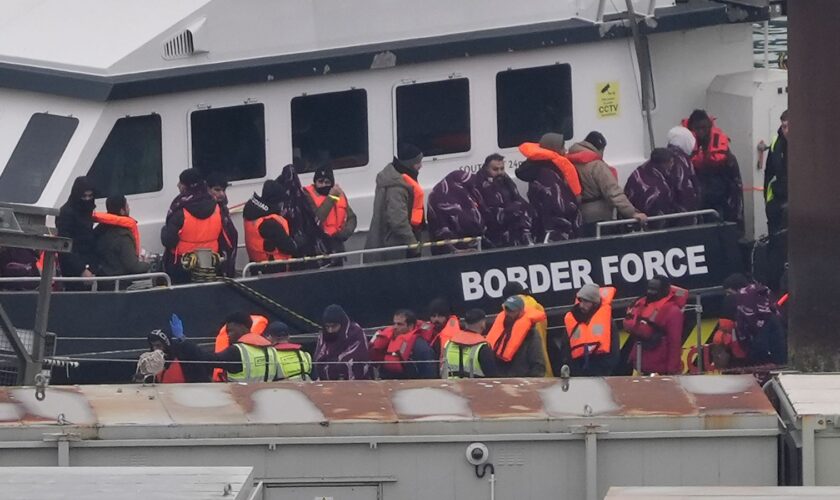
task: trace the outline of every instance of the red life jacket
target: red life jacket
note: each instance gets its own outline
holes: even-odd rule
[[[643,340],[651,340],[658,341],[662,337],[658,335],[656,328],[644,323],[639,322],[642,318],[653,324],[658,325],[657,318],[660,308],[667,302],[672,302],[681,309],[684,307],[688,299],[688,290],[678,287],[672,285],[667,295],[661,299],[653,302],[649,302],[644,298],[637,300],[635,304],[628,309],[624,323],[625,329],[630,330],[634,336]]]
[[[289,235],[289,225],[285,218],[277,214],[272,214],[253,220],[245,220],[244,223],[246,249],[251,262],[258,262],[288,260],[292,257],[276,249],[270,252],[265,251],[265,240],[260,234],[259,229],[262,223],[269,219],[277,221]]]
[[[729,150],[729,138],[715,124],[715,117],[710,117],[712,124],[710,135],[709,143],[706,148],[702,148],[699,141],[696,141],[694,152],[692,153],[691,160],[695,170],[702,170],[709,167],[720,167],[725,164]],[[684,119],[681,123],[684,127],[688,128],[688,119]]]
[[[170,361],[166,367],[155,376],[157,383],[187,383],[180,363],[178,359]]]
[[[403,178],[412,190],[412,206],[410,210],[410,223],[412,227],[416,228],[421,227],[425,219],[424,208],[425,204],[424,197],[424,191],[418,182],[413,178],[407,174],[402,174]]]
[[[193,252],[199,249],[209,249],[214,252],[218,253],[219,249],[219,237],[222,232],[222,223],[220,207],[217,205],[210,217],[204,219],[200,219],[192,215],[187,209],[183,209],[184,221],[183,225],[179,233],[179,241],[174,252],[176,259],[185,254]]]
[[[396,375],[402,374],[405,370],[403,362],[410,360],[416,340],[422,336],[418,333],[423,323],[418,322],[413,329],[405,333],[396,336],[393,325],[377,332],[372,339],[370,345],[370,357],[372,361],[385,361],[381,366],[383,370]]]
[[[137,221],[129,216],[122,216],[114,214],[97,212],[93,212],[92,218],[97,223],[121,227],[131,230],[132,235],[135,243],[137,256],[139,256],[141,251],[141,244]]]
[[[345,225],[347,218],[348,201],[344,195],[340,195],[339,200],[335,202],[332,208],[324,221],[321,221],[322,229],[327,236],[335,236]],[[317,192],[314,185],[308,185],[305,189],[314,202],[316,206],[320,208],[327,198],[327,196],[321,195]]]
[[[582,192],[582,188],[577,171],[573,164],[565,157],[556,152],[543,148],[537,143],[531,143],[527,142],[519,145],[519,151],[528,159],[534,161],[551,161],[563,177],[575,196],[581,196]]]
[[[214,352],[219,353],[227,349],[230,345],[227,333],[226,325],[222,325],[218,333],[215,341]],[[263,316],[262,315],[250,315],[252,322],[251,332],[261,335],[263,334],[268,324],[268,319]],[[220,368],[215,368],[213,372],[212,380],[216,382],[223,382],[225,371]]]
[[[581,165],[603,159],[602,155],[596,152],[587,149],[573,153],[568,153],[565,157],[575,165]],[[606,165],[616,180],[618,180],[618,173],[616,168],[608,165]]]
[[[489,331],[486,339],[488,343],[493,349],[499,359],[506,362],[510,362],[523,344],[528,334],[535,325],[541,321],[545,321],[547,317],[544,311],[533,308],[526,305],[524,314],[516,321],[510,330],[509,334],[505,335],[504,321],[507,313],[504,310],[496,316],[495,320]]]

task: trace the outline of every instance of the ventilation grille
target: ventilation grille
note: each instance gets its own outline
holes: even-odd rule
[[[195,50],[192,31],[186,29],[166,42],[163,47],[163,55],[164,59],[175,59],[188,57],[194,54]]]

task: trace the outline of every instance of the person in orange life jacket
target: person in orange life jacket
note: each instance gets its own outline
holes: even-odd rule
[[[106,214],[94,212],[93,217],[99,224],[94,230],[95,239],[95,247],[98,261],[97,274],[103,276],[114,276],[145,273],[149,271],[150,264],[139,260],[140,247],[139,234],[136,221],[129,216],[130,212],[129,205],[125,197],[121,195],[117,195],[106,198]]]
[[[307,194],[306,198],[309,202],[319,227],[325,236],[324,240],[329,253],[339,253],[345,251],[344,243],[353,235],[357,226],[357,218],[349,204],[346,196],[341,188],[335,183],[334,174],[331,168],[323,166],[315,170],[313,177],[313,183],[305,188]]]
[[[182,267],[181,257],[198,249],[208,249],[218,254],[224,235],[221,209],[216,201],[209,193],[204,180],[197,169],[192,168],[183,171],[179,177],[178,189],[180,193],[171,203],[164,225],[161,230],[161,242],[165,248],[164,261],[164,269],[176,283],[185,283],[191,281],[190,272]]]
[[[607,142],[603,134],[597,131],[591,131],[584,140],[573,145],[565,157],[574,164],[579,176],[582,190],[581,213],[583,220],[583,233],[587,236],[595,236],[595,225],[599,222],[613,219],[613,209],[617,211],[619,218],[634,218],[643,223],[646,219],[646,215],[637,209],[628,199],[619,185],[616,177],[610,166],[604,162],[603,157]]]
[[[577,293],[577,302],[564,318],[566,333],[569,336],[572,360],[570,366],[572,376],[610,376],[619,362],[619,342],[612,326],[612,313],[611,302],[615,292],[614,288],[600,289],[598,285],[590,283],[583,286]]]
[[[537,329],[537,323],[546,319],[545,313],[532,308],[527,308],[522,296],[515,295],[507,298],[503,303],[502,310],[497,316],[488,332],[487,339],[488,343],[495,353],[497,359],[498,377],[544,377],[546,372],[545,349]]]
[[[428,307],[429,315],[429,321],[426,328],[421,328],[420,333],[431,346],[437,356],[441,356],[441,349],[446,343],[451,332],[460,329],[460,322],[457,316],[453,314],[452,309],[448,300],[442,297],[437,297],[430,302]]]
[[[715,124],[715,120],[704,111],[697,109],[688,118],[681,123],[692,132],[697,140],[691,160],[699,181],[702,209],[716,209],[724,221],[737,223],[743,231],[743,189],[739,165],[729,146],[729,139]]]
[[[553,339],[554,346],[549,345],[552,343],[549,339],[548,323],[547,318],[536,323],[536,329],[540,337],[543,350],[546,367],[545,377],[553,377],[555,370],[559,370],[563,364],[569,364],[566,362],[562,362],[556,367],[549,354],[549,349],[556,350],[555,355],[555,362],[560,362],[564,355],[568,358],[568,339],[566,339],[564,346],[562,338],[566,335],[552,335],[552,337],[559,337]],[[516,295],[522,298],[527,309],[535,309],[541,312],[545,312],[545,308],[538,302],[522,284],[516,281],[510,281],[504,287],[502,293],[502,297],[508,297]]]
[[[415,145],[401,143],[398,147],[398,155],[377,175],[372,218],[366,241],[365,248],[370,249],[415,244],[420,241],[421,232],[425,225],[425,216],[424,212],[425,194],[417,179],[422,165],[423,153]],[[391,260],[403,257],[402,251],[372,254],[365,260],[378,261]],[[410,258],[420,256],[420,249],[410,249],[403,255]]]
[[[516,176],[521,180],[529,183],[528,198],[536,214],[533,231],[537,242],[570,240],[581,236],[582,219],[580,208],[582,189],[577,171],[570,161],[565,158],[566,153],[564,136],[557,133],[547,133],[542,136],[539,143],[523,143],[518,149],[527,158],[515,171]]]
[[[245,244],[251,262],[276,261],[287,260],[298,255],[298,247],[290,235],[290,228],[285,218],[280,215],[279,204],[282,198],[282,187],[276,180],[268,180],[264,182],[261,196],[254,193],[245,205],[243,211],[243,218],[245,229]]]
[[[157,350],[163,352],[166,362],[164,370],[156,375],[155,380],[159,383],[202,383],[210,381],[210,370],[208,365],[203,363],[189,363],[193,361],[202,361],[204,357],[200,348],[192,341],[183,336],[183,325],[179,317],[173,313],[170,323],[171,335],[159,329],[151,331],[147,336],[147,340],[152,351]]]
[[[221,265],[224,275],[228,277],[235,277],[238,245],[238,232],[234,224],[230,215],[226,190],[229,184],[226,176],[219,172],[211,172],[207,177],[206,181],[208,190],[211,195],[216,201],[221,209],[223,237],[220,241],[220,248],[219,252],[224,260]]]
[[[463,330],[455,333],[444,345],[444,357],[446,354],[446,350],[451,343],[462,346],[464,352],[472,346],[480,344],[486,344],[486,336],[487,328],[486,313],[481,309],[470,309],[465,313]],[[476,362],[484,378],[494,378],[499,376],[496,356],[488,344],[479,349]],[[445,372],[448,364],[450,370],[459,368],[459,364],[446,362],[442,368]],[[469,377],[470,373],[459,373],[457,377]],[[443,377],[447,379],[448,373],[442,373]],[[469,355],[465,352],[464,355]]]
[[[381,379],[425,379],[438,377],[437,356],[421,331],[424,327],[430,329],[429,325],[419,321],[413,311],[403,309],[395,312],[393,318],[393,325],[377,332],[371,340],[369,347],[371,361],[385,361],[378,365]]]
[[[60,209],[59,214],[55,220],[58,236],[71,238],[73,242],[72,251],[68,253],[58,253],[58,260],[62,275],[69,277],[93,277],[96,267],[95,240],[92,215],[96,207],[93,184],[86,176],[75,178],[68,201]],[[68,283],[64,288],[78,290],[86,288],[86,284],[76,284]]]
[[[225,320],[225,327],[230,345],[223,351],[214,353],[204,352],[204,360],[209,361],[210,368],[221,368],[225,373],[225,381],[238,381],[247,382],[270,381],[274,380],[276,372],[276,352],[271,342],[263,336],[252,332],[253,322],[251,316],[241,311],[230,314]],[[231,379],[231,374],[240,374],[244,372],[246,377],[249,376],[242,358],[248,351],[237,346],[237,343],[262,349],[268,357],[274,359],[273,365],[270,359],[266,360],[265,371],[265,377],[256,377],[252,380],[245,380]],[[256,360],[247,360],[252,370],[258,370],[264,367]],[[272,365],[270,371],[267,365]]]
[[[636,366],[637,349],[641,348],[641,373],[646,374],[674,375],[682,373],[682,338],[684,323],[683,307],[687,298],[687,290],[671,288],[669,279],[664,276],[657,276],[647,282],[646,296],[640,298],[628,309],[624,322],[624,328],[630,334],[633,345],[629,358],[630,365]]]
[[[220,353],[227,349],[230,345],[230,337],[227,330],[227,323],[224,323],[219,330],[216,337],[214,345],[214,353]],[[259,335],[263,335],[269,323],[267,317],[255,314],[250,315],[251,322],[249,326],[250,333]],[[219,368],[215,368],[213,372],[212,378],[214,382],[225,382],[225,377],[224,369]]]
[[[723,283],[726,294],[721,305],[719,322],[713,337],[713,344],[726,349],[726,355],[721,355],[715,360],[719,368],[770,364],[784,365],[787,361],[787,340],[777,305],[777,300],[766,286],[751,281],[742,274],[732,274]]]

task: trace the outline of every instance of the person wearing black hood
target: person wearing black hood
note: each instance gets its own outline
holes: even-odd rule
[[[93,213],[95,206],[94,186],[86,176],[75,178],[68,201],[61,208],[56,220],[56,226],[59,236],[73,239],[72,253],[59,253],[59,262],[63,276],[74,277],[93,277],[96,264],[95,237],[93,227]],[[66,288],[79,289],[83,286],[68,284]]]
[[[313,373],[314,377],[319,380],[351,380],[370,379],[372,374],[369,364],[370,359],[367,341],[364,331],[357,323],[351,321],[341,306],[333,304],[327,307],[323,313],[322,322],[323,329],[317,341],[314,358],[315,369]]]
[[[191,167],[180,174],[178,186],[180,193],[172,202],[166,218],[165,224],[161,230],[161,242],[165,248],[164,261],[164,269],[176,283],[185,283],[191,280],[189,271],[184,268],[181,262],[181,257],[200,249],[208,249],[218,254],[221,246],[220,242],[224,240],[223,224],[221,208],[215,199],[209,192],[205,182],[198,170]]]
[[[164,354],[165,364],[163,370],[155,375],[155,381],[159,383],[197,383],[210,382],[210,376],[211,370],[208,364],[199,362],[205,360],[202,351],[194,342],[184,337],[183,332],[183,324],[178,316],[173,314],[170,322],[171,334],[159,329],[154,330],[147,335],[147,340],[151,351],[159,350]]]
[[[295,242],[290,236],[289,224],[285,218],[281,216],[279,204],[283,196],[282,186],[276,180],[268,180],[263,183],[262,195],[255,193],[246,203],[243,210],[243,217],[245,232],[245,244],[251,262],[281,261],[290,259],[298,254],[298,248]]]
[[[221,211],[223,230],[223,238],[220,239],[220,255],[225,259],[221,267],[226,277],[235,277],[238,242],[238,232],[230,216],[226,191],[229,184],[226,176],[218,172],[212,172],[207,177],[206,183],[209,192],[218,203]]]
[[[417,180],[422,165],[423,153],[416,146],[409,144],[399,144],[398,155],[377,176],[373,211],[373,215],[367,237],[365,249],[418,244],[425,221],[424,207],[425,199],[424,191]],[[399,252],[386,255],[381,253],[373,255],[365,260],[378,261],[399,258]],[[420,253],[419,248],[407,251],[407,257],[418,257]]]
[[[333,171],[327,166],[322,166],[315,170],[313,178],[313,183],[304,189],[308,195],[307,199],[314,214],[317,224],[324,234],[329,253],[339,253],[345,250],[344,244],[352,235],[355,231],[357,226],[357,217],[349,205],[347,198],[343,191],[335,182]]]

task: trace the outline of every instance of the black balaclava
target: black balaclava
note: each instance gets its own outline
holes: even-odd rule
[[[329,185],[321,187],[315,187],[316,192],[323,196],[327,196],[335,183],[334,176],[332,169],[327,166],[322,166],[315,170],[313,178],[313,184],[320,179],[324,179],[329,181]]]
[[[652,290],[646,290],[646,297],[649,302],[654,302],[660,300],[666,296],[667,296],[670,290],[670,281],[667,277],[661,276],[656,276],[651,281],[657,282],[659,286],[656,293],[652,293]],[[648,288],[651,288],[649,283]]]
[[[70,200],[74,207],[81,212],[88,214],[92,213],[95,208],[95,199],[87,200],[81,200],[84,193],[88,191],[94,191],[93,185],[88,178],[84,176],[80,176],[75,179],[71,189]]]

